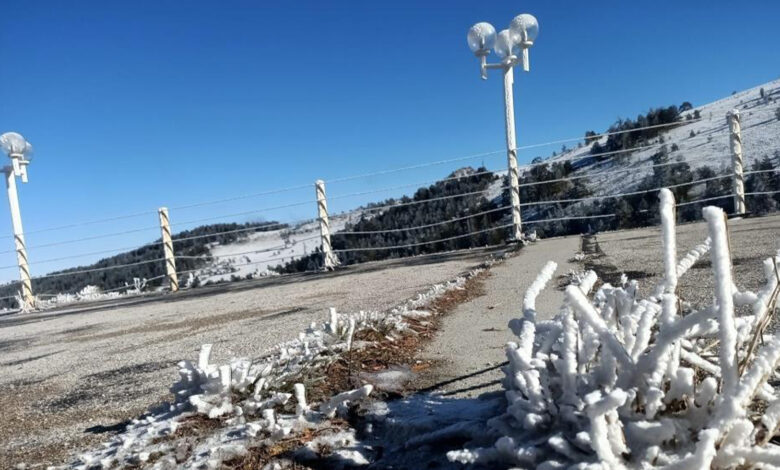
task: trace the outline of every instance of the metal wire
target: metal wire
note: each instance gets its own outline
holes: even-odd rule
[[[274,194],[313,187],[313,184],[307,184],[303,185],[298,185],[255,193],[247,194],[219,199],[184,205],[171,207],[170,210],[182,210],[191,208],[217,204],[239,200],[247,199]]]
[[[147,245],[128,247],[117,248],[73,255],[36,261],[29,263],[32,265],[36,265],[63,260],[80,258],[99,254],[119,252],[115,254],[120,254],[124,251],[135,250],[152,246],[156,244],[147,244]],[[0,270],[14,268],[18,268],[17,264],[0,267]]]
[[[699,199],[676,204],[676,207],[685,206],[700,203],[732,197],[735,195],[732,193],[725,195],[705,198],[703,199]]]
[[[103,271],[135,266],[152,263],[165,261],[165,258],[156,258],[158,259],[146,260],[137,262],[111,266],[72,271],[65,272],[33,277],[32,280],[36,280],[80,274]]]
[[[566,220],[584,220],[589,219],[606,218],[615,217],[618,215],[613,213],[613,214],[594,215],[586,216],[571,216],[563,217],[548,219],[541,219],[525,221],[524,220],[523,225],[528,225],[532,224],[552,222]]]
[[[507,224],[490,228],[461,235],[430,241],[414,243],[402,245],[375,247],[358,248],[334,250],[334,252],[343,253],[349,252],[372,251],[398,249],[433,244],[472,236],[513,226],[513,224]]]
[[[343,215],[347,215],[360,212],[368,212],[387,209],[390,208],[415,205],[438,201],[481,194],[493,190],[502,190],[511,187],[507,185],[496,188],[486,188],[482,190],[439,197],[415,201],[402,202],[380,206],[357,209],[343,213]]]
[[[775,190],[777,191],[766,191],[754,192],[750,192],[743,194],[746,196],[765,195],[777,194],[780,193],[780,191]]]
[[[279,246],[257,250],[253,250],[221,255],[217,255],[211,254],[207,257],[197,256],[176,256],[176,259],[186,259],[207,260],[211,258],[226,258],[250,254],[257,254],[280,250],[291,247],[287,245],[281,245]],[[319,234],[315,236],[313,236],[295,240],[296,243],[308,241],[321,238]]]
[[[679,165],[684,164],[690,161],[695,161],[701,159],[710,159],[710,156],[703,156],[699,157],[691,158],[683,162],[667,162],[639,168],[634,167],[615,170],[606,171],[593,174],[578,175],[555,179],[525,183],[519,184],[519,187],[527,187],[559,182],[566,182],[579,179],[588,178],[594,178],[616,174],[631,172],[639,170],[649,169],[667,166]],[[751,172],[747,172],[744,174],[748,174]]]
[[[484,171],[476,172],[461,176],[444,178],[445,179],[431,180],[424,182],[407,184],[364,191],[332,196],[327,197],[328,201],[336,199],[340,199],[357,196],[372,194],[411,187],[420,188],[424,186],[447,182],[466,178],[488,174],[496,174],[502,170],[486,170]]]
[[[116,232],[105,234],[74,239],[58,242],[29,246],[27,250],[33,249],[57,246],[76,243],[110,237],[124,235],[130,233],[137,233],[152,230],[159,230],[159,226],[155,227],[151,227],[127,230],[120,232]],[[13,253],[17,250],[7,250],[3,251],[0,251],[0,254],[9,253]]]
[[[326,183],[334,183],[403,171],[454,162],[484,157],[493,155],[506,153],[505,149],[449,159],[436,161],[396,168],[326,180]],[[651,129],[680,126],[700,121],[703,119],[694,119],[685,121],[641,127],[628,130],[617,131],[588,136],[588,139],[598,139],[609,136]],[[586,140],[582,136],[515,147],[515,151],[524,150],[547,146],[562,143]]]
[[[300,223],[307,222],[307,221],[302,220],[288,223],[278,223],[259,226],[237,229],[194,236],[175,238],[171,241],[174,243],[199,239],[228,234],[257,231],[262,232],[269,231],[269,232],[277,230],[266,230],[270,227],[279,227],[280,230]]]
[[[261,213],[281,209],[306,205],[315,205],[315,201],[309,200],[307,201],[303,201],[277,206],[254,210],[216,216],[173,223],[169,224],[172,226],[178,226],[207,221],[217,220],[226,218]]]
[[[710,181],[733,177],[729,173],[728,175],[724,175],[706,178],[683,183],[644,190],[615,194],[596,196],[591,196],[580,198],[564,199],[560,199],[522,203],[519,205],[522,207],[528,206],[545,205],[563,203],[571,203],[592,200],[608,199],[636,195],[654,192],[665,188],[668,189],[698,184]]]
[[[434,227],[447,224],[465,220],[476,217],[504,210],[511,208],[511,206],[507,205],[473,214],[444,221],[417,226],[405,228],[365,231],[343,231],[335,232],[330,236],[343,235],[364,235],[380,233],[392,233],[410,231]]]

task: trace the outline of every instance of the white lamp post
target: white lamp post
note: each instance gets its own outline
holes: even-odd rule
[[[530,65],[528,49],[532,46],[538,34],[539,27],[536,18],[528,14],[521,14],[514,18],[510,24],[510,28],[503,30],[497,34],[494,27],[488,23],[482,22],[476,24],[468,31],[467,40],[470,48],[480,60],[481,78],[487,80],[487,69],[501,69],[504,75],[505,121],[508,169],[510,184],[510,195],[512,207],[513,237],[514,241],[522,241],[522,236],[518,166],[517,165],[517,149],[515,133],[513,93],[513,67],[521,63],[524,71],[530,71]],[[499,63],[487,63],[491,47],[501,60]],[[515,53],[520,52],[519,59]]]
[[[16,177],[20,177],[23,183],[28,182],[27,167],[30,162],[30,157],[32,153],[32,147],[20,134],[13,132],[8,132],[0,136],[0,145],[11,160],[11,165],[4,167],[14,238],[15,246],[20,273],[22,305],[19,307],[24,311],[34,308],[34,297],[32,291],[30,274],[24,238],[16,185]]]

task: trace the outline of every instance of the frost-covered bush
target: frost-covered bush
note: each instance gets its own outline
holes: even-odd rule
[[[320,431],[315,439],[297,451],[296,458],[302,460],[329,455],[325,460],[334,468],[346,465],[361,465],[368,462],[362,450],[352,447],[357,442],[353,430],[333,430],[329,420],[340,413],[344,414],[348,406],[371,395],[374,386],[369,384],[327,398],[318,403],[308,402],[305,384],[321,379],[327,367],[345,351],[366,346],[365,342],[355,341],[355,333],[371,329],[393,340],[408,332],[407,319],[433,315],[426,308],[431,301],[451,290],[462,289],[467,279],[483,270],[477,269],[453,281],[437,285],[389,312],[362,312],[346,314],[330,309],[327,321],[312,324],[296,338],[276,345],[257,358],[235,358],[228,363],[219,365],[211,363],[211,344],[203,345],[197,362],[183,361],[179,363],[179,380],[170,388],[175,400],[130,423],[127,429],[95,451],[82,454],[75,462],[64,468],[86,470],[115,468],[192,469],[218,469],[225,461],[245,455],[252,446],[269,446],[308,430]],[[213,433],[198,437],[197,445],[182,458],[178,449],[180,443],[176,432],[190,418],[218,420]]]
[[[776,306],[778,291],[778,257],[763,261],[766,283],[758,292],[741,291],[732,280],[728,235],[724,213],[716,207],[704,208],[710,238],[677,261],[673,194],[664,189],[661,194],[664,274],[661,284],[646,298],[640,298],[636,281],[626,282],[619,286],[604,284],[589,298],[598,276],[592,271],[565,290],[565,304],[551,321],[537,321],[535,299],[555,273],[556,263],[548,263],[524,296],[522,317],[509,323],[518,340],[508,344],[504,384],[507,405],[504,412],[488,421],[488,431],[497,437],[493,446],[448,452],[448,459],[462,463],[500,464],[542,469],[573,468],[587,469],[654,468],[681,469],[780,468],[780,446],[769,442],[780,424],[780,394],[767,384],[780,360],[780,336],[763,331]],[[702,256],[710,250],[715,284],[712,304],[695,311],[677,296],[677,280]],[[739,317],[735,313],[736,307],[745,307],[750,313]]]

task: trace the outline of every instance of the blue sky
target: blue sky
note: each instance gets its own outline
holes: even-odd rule
[[[477,21],[490,21],[501,30],[517,13],[530,12],[540,20],[540,35],[531,53],[532,72],[517,77],[515,88],[519,145],[579,136],[587,129],[603,130],[618,117],[633,117],[651,107],[691,101],[695,106],[778,77],[780,2],[673,1],[637,2],[620,1],[436,2],[403,1],[385,2],[199,2],[195,1],[75,2],[6,0],[0,23],[3,69],[0,81],[0,132],[14,130],[24,134],[37,149],[28,184],[20,188],[21,206],[34,274],[96,260],[100,256],[36,265],[44,259],[135,245],[159,237],[154,210],[163,204],[171,207],[424,162],[503,149],[503,113],[500,75],[483,82],[465,40],[466,30]],[[220,221],[291,220],[315,216],[312,187],[298,191],[170,212],[178,230],[194,225],[180,223],[312,199],[311,205],[248,216],[226,217]],[[458,167],[457,163],[327,186],[330,195],[433,180]],[[144,216],[73,229],[34,233],[43,228],[149,210]],[[331,202],[336,211],[401,193],[393,191]],[[65,245],[35,248],[49,243],[146,227],[150,230]],[[504,167],[503,154],[483,159],[488,168]],[[560,149],[556,146],[520,155],[524,161]],[[0,216],[0,234],[11,233],[7,208]],[[12,253],[0,253],[0,266],[14,265]],[[0,238],[0,251],[13,249],[11,238]],[[0,270],[0,279],[16,278],[15,269]]]

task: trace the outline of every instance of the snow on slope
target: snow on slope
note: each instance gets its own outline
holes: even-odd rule
[[[733,109],[739,109],[742,120],[742,135],[745,170],[750,170],[755,162],[767,155],[777,160],[774,152],[780,152],[780,121],[775,116],[775,111],[780,105],[780,80],[775,80],[682,113],[682,125],[664,131],[647,146],[659,143],[661,138],[667,144],[671,161],[687,161],[693,170],[707,165],[719,174],[731,174],[731,169],[727,113]],[[273,275],[272,267],[301,258],[315,251],[320,246],[318,222],[314,220],[290,229],[253,233],[248,238],[226,245],[215,245],[209,250],[215,262],[196,273],[202,283],[228,281],[234,276],[242,278]],[[652,155],[658,151],[658,146],[610,157],[599,163],[587,158],[592,144],[570,150],[545,161],[551,163],[571,160],[577,170],[571,176],[588,176],[586,182],[594,196],[600,196],[625,193],[634,190],[645,176],[652,174]],[[347,222],[355,222],[362,214],[358,212],[347,216],[342,215],[331,217],[331,232],[342,230]],[[485,196],[499,204],[504,179],[500,178],[491,184]],[[530,206],[524,209],[524,217],[534,220],[547,206]],[[684,119],[693,114],[698,110],[702,120],[689,122]],[[611,172],[616,170],[631,170],[615,174],[598,176],[601,172]],[[696,195],[703,190],[703,185],[692,189],[691,194]],[[762,87],[770,100],[762,99],[759,94]],[[607,138],[603,136],[598,142],[603,145]],[[504,177],[505,171],[495,173]]]
[[[320,247],[319,221],[313,220],[290,229],[286,229],[252,233],[247,238],[225,245],[216,244],[210,247],[210,253],[215,261],[198,271],[196,275],[202,283],[213,283],[231,280],[235,276],[242,278],[275,275],[271,268],[307,256]],[[354,212],[347,215],[337,215],[330,218],[331,233],[342,230],[348,222],[354,222],[362,216],[362,212]]]
[[[691,122],[683,121],[683,125],[662,132],[660,136],[667,145],[671,160],[687,161],[693,170],[702,166],[710,166],[720,175],[731,171],[727,113],[733,109],[738,109],[741,115],[744,166],[746,171],[752,168],[754,162],[766,155],[774,157],[776,151],[780,151],[780,121],[775,116],[775,111],[780,105],[780,80],[775,80],[682,113],[683,119],[699,110],[702,120]],[[611,156],[601,163],[593,162],[586,158],[590,151],[590,144],[561,154],[547,161],[551,163],[571,160],[575,167],[582,165],[573,175],[595,175],[587,180],[594,195],[598,196],[628,192],[646,176],[652,173],[652,155],[658,151],[658,147],[633,152],[621,159]],[[599,177],[596,173],[619,169],[632,169],[627,172]],[[772,102],[760,98],[761,87]],[[601,145],[606,143],[606,136],[598,140]],[[676,144],[679,148],[671,152],[672,144]],[[660,143],[658,137],[650,143]],[[696,135],[691,138],[692,130]]]

